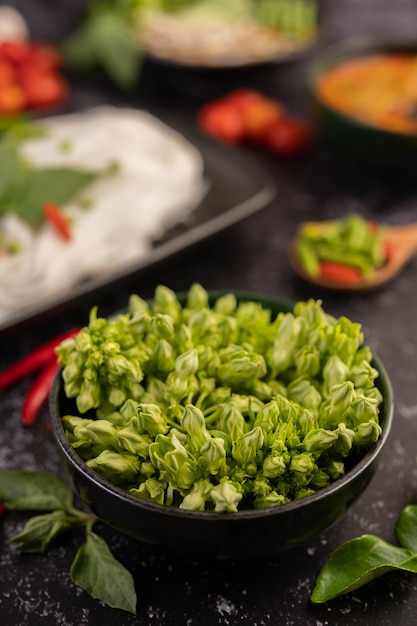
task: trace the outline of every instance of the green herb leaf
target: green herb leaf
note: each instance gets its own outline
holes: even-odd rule
[[[417,505],[408,505],[403,509],[398,518],[395,529],[396,538],[401,546],[411,550],[417,554]]]
[[[120,87],[124,89],[132,87],[137,82],[142,63],[142,52],[130,34],[126,17],[120,7],[98,3],[88,15],[85,20],[63,44],[63,53],[67,64],[77,68],[87,69],[96,65],[100,65],[114,82]]]
[[[407,549],[394,546],[378,537],[371,535],[365,535],[348,541],[334,551],[320,572],[311,596],[311,601],[315,603],[323,603],[336,597],[350,592],[364,585],[390,571],[397,569],[417,573],[417,555]]]
[[[18,143],[11,141],[5,140],[0,142],[0,215],[10,212],[14,212],[20,217],[34,226],[38,226],[44,221],[43,208],[46,202],[53,201],[60,205],[67,203],[98,176],[97,172],[83,170],[75,168],[64,167],[48,168],[39,168],[28,165],[20,156],[18,150]]]
[[[15,544],[16,549],[21,552],[33,553],[38,552],[44,552],[55,537],[76,525],[80,523],[78,519],[68,516],[65,511],[58,510],[50,513],[33,517],[26,524],[22,532],[12,537],[11,541]]]
[[[72,506],[72,496],[71,492],[63,482],[51,474],[40,472],[34,472],[22,470],[5,470],[0,473],[0,500],[7,508],[15,510],[34,510],[53,511],[59,509],[69,510]]]
[[[137,599],[132,576],[124,566],[114,558],[104,540],[93,532],[88,531],[86,543],[78,551],[70,570],[71,580],[95,598],[114,608],[118,608],[136,614],[136,603]]]

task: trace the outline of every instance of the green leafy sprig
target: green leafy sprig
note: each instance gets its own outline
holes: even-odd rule
[[[124,610],[136,614],[136,595],[133,579],[129,571],[114,557],[105,541],[92,530],[98,519],[94,514],[82,511],[74,507],[72,493],[60,479],[48,473],[22,470],[5,470],[0,473],[0,503],[10,510],[38,512],[42,514],[31,517],[20,532],[11,539],[17,551],[28,553],[43,553],[49,548],[53,540],[61,534],[77,528],[85,528],[86,541],[78,550],[70,570],[70,577],[73,583],[88,592],[92,597],[101,601],[111,607]]]
[[[398,517],[395,529],[395,533],[399,546],[394,545],[374,535],[368,534],[347,541],[334,551],[319,573],[311,597],[312,603],[323,603],[342,595],[349,593],[391,571],[398,570],[417,573],[417,505],[412,504],[405,507]]]

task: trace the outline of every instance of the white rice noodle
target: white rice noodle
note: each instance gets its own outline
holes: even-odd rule
[[[48,130],[48,136],[25,141],[22,151],[23,155],[39,166],[54,166],[63,165],[102,170],[115,161],[119,167],[117,172],[94,181],[79,197],[91,199],[92,205],[89,209],[82,208],[80,200],[64,207],[72,222],[72,240],[64,241],[48,222],[36,231],[12,213],[0,219],[0,229],[8,240],[20,242],[21,250],[17,253],[4,253],[0,258],[0,322],[9,319],[15,314],[67,293],[73,285],[84,279],[108,274],[138,260],[149,252],[153,241],[164,233],[168,227],[184,220],[197,205],[206,191],[203,170],[203,161],[199,151],[180,135],[144,111],[106,107],[100,107],[87,112],[52,118],[43,123]],[[67,150],[61,149],[64,142],[71,147]]]

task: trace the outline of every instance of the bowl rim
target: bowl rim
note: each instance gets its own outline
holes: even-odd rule
[[[314,493],[293,501],[272,507],[257,509],[245,509],[225,514],[211,511],[195,511],[156,503],[134,496],[101,476],[89,468],[73,448],[65,435],[59,411],[59,396],[62,391],[62,366],[58,369],[53,380],[49,397],[49,410],[52,433],[61,451],[76,470],[81,473],[96,486],[114,496],[120,501],[126,502],[152,513],[175,518],[221,522],[229,519],[232,523],[241,520],[253,520],[280,515],[312,505],[348,486],[371,465],[379,455],[387,440],[391,430],[394,412],[394,398],[392,385],[387,372],[379,357],[372,351],[373,357],[372,364],[379,373],[378,380],[383,390],[384,423],[380,437],[366,452],[356,464],[341,477],[337,479],[327,486],[319,489]],[[272,306],[293,310],[296,303],[289,300],[277,297],[241,291],[225,290],[208,291],[210,302],[225,294],[232,293],[238,298],[263,303],[268,309],[268,303]],[[178,298],[187,296],[185,292],[176,294]]]
[[[366,131],[376,135],[389,137],[404,141],[417,141],[417,134],[400,132],[373,125],[333,107],[320,98],[315,87],[318,79],[324,72],[344,61],[359,57],[366,57],[376,53],[395,52],[414,53],[417,57],[417,39],[407,39],[401,40],[397,37],[392,37],[372,35],[357,35],[327,42],[321,46],[320,50],[312,56],[306,70],[306,84],[310,95],[323,109],[359,130]]]

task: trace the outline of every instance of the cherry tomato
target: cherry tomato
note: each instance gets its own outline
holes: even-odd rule
[[[11,63],[0,59],[0,86],[8,85],[12,83],[16,83],[18,80],[18,74],[16,70]]]
[[[27,102],[25,92],[19,84],[9,83],[10,84],[0,86],[0,114],[7,115],[12,115],[18,113],[25,107]]]
[[[243,128],[241,118],[239,112],[231,106],[225,101],[218,100],[210,103],[204,106],[199,113],[197,121],[200,127],[205,131],[225,141],[233,143],[237,143],[243,139]]]
[[[27,107],[31,109],[36,109],[45,108],[57,105],[64,100],[68,92],[68,85],[66,81],[56,73],[41,71],[33,67],[26,68],[22,75],[22,82],[27,98]]]
[[[35,67],[44,70],[58,70],[62,65],[62,58],[58,49],[51,45],[43,43],[32,43],[30,49],[30,64]]]
[[[4,60],[11,63],[16,66],[20,66],[22,63],[26,63],[30,57],[30,53],[31,49],[30,44],[23,40],[5,40],[0,42],[0,59]]]
[[[271,126],[284,116],[284,110],[282,106],[273,101],[264,98],[262,99],[254,100],[247,105],[242,112],[242,120],[245,138],[250,141],[263,141]]]
[[[263,96],[258,92],[254,90],[246,88],[241,88],[230,91],[225,97],[225,101],[239,111],[242,112],[252,105],[255,101],[259,101],[263,99]]]
[[[265,137],[265,143],[274,153],[284,156],[297,156],[305,153],[311,143],[311,132],[306,124],[293,118],[282,118],[270,126]]]

